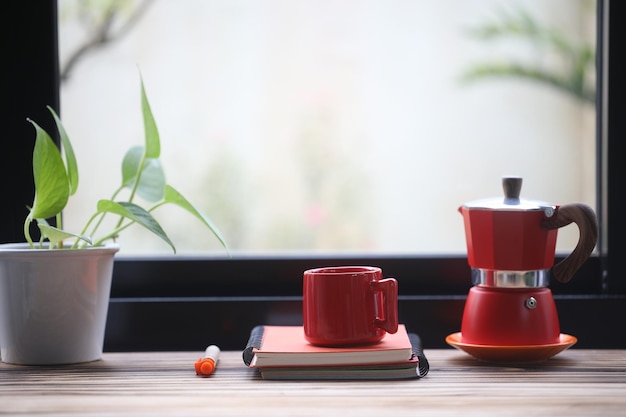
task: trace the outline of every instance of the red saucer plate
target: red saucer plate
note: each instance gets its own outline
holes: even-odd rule
[[[560,334],[560,341],[554,344],[519,346],[504,346],[482,345],[463,343],[461,339],[461,333],[457,332],[446,336],[446,342],[451,346],[467,353],[479,360],[488,362],[511,363],[526,363],[541,362],[550,358],[572,346],[577,342],[577,338],[573,336],[565,334]]]

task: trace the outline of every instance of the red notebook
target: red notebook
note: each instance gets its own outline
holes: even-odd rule
[[[374,345],[341,347],[321,347],[312,345],[305,340],[303,326],[257,326],[252,330],[249,342],[243,355],[246,365],[253,368],[274,367],[295,367],[355,365],[405,363],[413,357],[413,347],[404,325],[400,325],[396,334],[386,334],[382,341]]]

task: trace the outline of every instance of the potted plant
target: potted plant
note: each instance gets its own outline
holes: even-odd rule
[[[145,134],[145,145],[130,148],[122,160],[122,182],[111,198],[99,200],[95,212],[80,232],[63,231],[61,213],[77,189],[79,176],[76,159],[68,136],[58,115],[49,107],[59,133],[63,155],[48,133],[32,120],[36,135],[32,161],[35,187],[35,195],[24,224],[25,243],[6,244],[0,245],[0,356],[4,362],[27,365],[71,364],[101,359],[109,299],[114,257],[119,248],[115,240],[122,231],[135,224],[145,227],[167,243],[175,253],[175,246],[151,213],[163,204],[173,204],[182,208],[200,220],[215,236],[227,251],[225,241],[211,221],[170,185],[166,183],[160,160],[160,140],[157,127],[146,94],[141,76],[141,103]],[[36,241],[31,237],[30,224],[36,223],[42,237]],[[103,222],[104,216],[115,216],[115,223]],[[114,224],[110,230],[102,231],[104,224]],[[56,226],[51,225],[46,219],[56,218]],[[144,201],[147,208],[139,204],[138,200]]]

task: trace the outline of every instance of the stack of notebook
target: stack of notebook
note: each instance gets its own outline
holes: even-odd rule
[[[309,344],[305,339],[302,326],[266,326],[256,326],[252,331],[243,356],[244,363],[251,368],[258,369],[263,379],[390,379],[417,378],[425,376],[428,371],[428,363],[422,351],[419,338],[415,333],[408,334],[404,325],[400,325],[397,333],[386,335],[382,341],[374,345],[342,347],[320,347]]]

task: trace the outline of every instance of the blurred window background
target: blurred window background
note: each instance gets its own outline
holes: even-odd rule
[[[59,29],[61,72],[61,115],[78,157],[81,180],[80,189],[63,216],[67,230],[79,231],[100,197],[111,195],[121,181],[121,160],[128,147],[143,144],[139,75],[141,71],[161,136],[162,159],[168,181],[214,221],[234,254],[305,253],[458,254],[466,252],[462,218],[456,209],[466,201],[501,195],[501,176],[523,176],[522,197],[557,203],[580,201],[596,207],[595,172],[595,0],[448,0],[440,2],[395,0],[59,0]],[[224,254],[219,242],[195,219],[175,207],[163,207],[154,213],[181,254]],[[171,254],[169,246],[137,226],[123,233],[121,255]],[[559,231],[558,251],[570,251],[579,236],[574,225]]]

